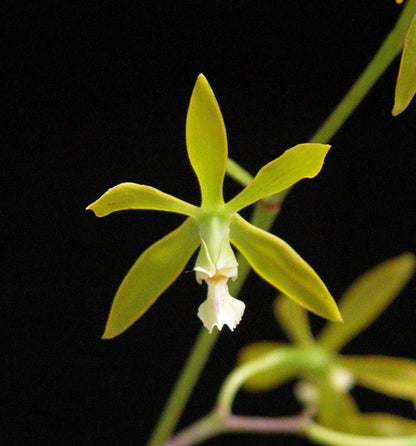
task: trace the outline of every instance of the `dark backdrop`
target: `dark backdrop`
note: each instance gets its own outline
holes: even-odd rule
[[[142,2],[138,1],[62,2],[15,7],[12,23],[17,24],[17,77],[13,112],[15,144],[6,152],[11,167],[5,170],[5,254],[4,261],[7,340],[4,371],[6,444],[144,444],[201,325],[195,314],[205,292],[190,274],[183,274],[140,321],[118,338],[107,342],[100,339],[116,287],[140,252],[183,221],[179,216],[154,212],[122,212],[99,220],[83,209],[108,188],[124,181],[141,182],[198,204],[198,187],[188,162],[184,142],[185,114],[196,75],[203,71],[217,95],[228,130],[230,156],[252,172],[297,143],[307,141],[362,70],[396,20],[401,8],[392,1],[226,1]],[[398,119],[391,116],[397,60],[335,138],[321,175],[298,185],[285,203],[280,217],[273,229],[313,265],[336,297],[364,270],[389,257],[415,248],[415,103]],[[182,428],[212,408],[217,388],[233,366],[238,348],[258,339],[284,339],[269,312],[275,292],[254,275],[242,293],[248,309],[234,334],[225,329],[183,418]],[[384,353],[415,357],[415,286],[413,282],[377,323],[347,347],[347,352]],[[295,413],[298,409],[288,387],[263,397],[239,393],[235,408],[240,413],[273,415]],[[415,417],[411,405],[357,390],[363,410],[387,409]],[[209,444],[276,444],[276,437],[220,437]],[[226,198],[240,189],[232,180],[226,180]],[[304,440],[285,437],[280,444],[306,444]],[[315,317],[312,324],[318,329],[323,323]]]

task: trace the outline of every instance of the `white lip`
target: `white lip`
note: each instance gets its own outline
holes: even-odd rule
[[[211,239],[211,251],[201,234],[201,246],[194,269],[196,273],[196,279],[201,285],[202,281],[206,281],[208,288],[207,298],[200,306],[198,312],[198,316],[202,321],[204,325],[211,333],[215,325],[220,331],[226,324],[233,331],[240,321],[244,312],[245,304],[239,300],[232,297],[229,293],[227,282],[229,278],[235,280],[238,274],[238,264],[229,241],[229,228],[227,227],[218,239],[213,242],[214,238]]]
[[[214,325],[220,330],[227,324],[232,332],[241,320],[246,305],[241,301],[232,297],[229,293],[227,281],[229,277],[222,275],[220,270],[214,277],[210,278],[206,275],[202,278],[208,283],[208,295],[206,300],[200,306],[198,312],[198,316],[202,321],[211,334]]]

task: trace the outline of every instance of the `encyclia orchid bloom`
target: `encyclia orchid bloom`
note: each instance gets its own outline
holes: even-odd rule
[[[364,387],[370,390],[381,393],[388,397],[416,402],[416,360],[411,358],[395,357],[378,354],[344,354],[340,352],[346,345],[375,321],[399,295],[415,273],[416,267],[416,256],[412,253],[407,252],[385,261],[370,269],[356,279],[346,290],[337,302],[344,319],[344,324],[327,323],[317,336],[313,335],[308,316],[305,310],[280,293],[273,306],[275,316],[282,330],[291,342],[289,346],[313,357],[313,366],[308,368],[299,364],[292,367],[279,366],[254,375],[245,382],[245,389],[254,392],[270,391],[291,380],[300,379],[295,386],[295,393],[299,401],[306,406],[313,405],[316,409],[316,419],[318,423],[328,428],[357,435],[376,436],[403,436],[416,433],[416,420],[402,417],[391,413],[361,411],[350,391],[356,386]],[[239,364],[246,364],[279,350],[288,348],[288,344],[274,341],[260,341],[243,347],[239,354]],[[389,444],[387,437],[384,444]]]
[[[250,224],[239,215],[238,211],[268,196],[285,190],[303,178],[312,178],[319,173],[330,146],[316,143],[296,145],[262,168],[249,185],[226,204],[222,192],[228,154],[226,131],[222,115],[214,94],[206,78],[201,74],[197,79],[191,98],[186,119],[186,138],[188,157],[200,185],[202,204],[198,207],[146,185],[131,183],[122,183],[110,189],[96,201],[87,207],[99,217],[118,211],[130,209],[148,209],[179,213],[188,217],[183,224],[147,249],[130,269],[120,286],[113,302],[103,338],[113,338],[124,331],[143,315],[162,293],[173,283],[183,270],[196,249],[201,246],[194,268],[198,282],[206,281],[208,288],[207,300],[200,305],[198,315],[210,333],[215,325],[219,330],[226,324],[232,331],[241,320],[245,307],[244,303],[230,296],[227,283],[229,278],[234,279],[238,276],[238,265],[230,242],[243,254],[256,272],[268,282],[305,307],[323,317],[333,320],[342,320],[337,306],[323,282],[309,265],[289,246],[281,239]]]

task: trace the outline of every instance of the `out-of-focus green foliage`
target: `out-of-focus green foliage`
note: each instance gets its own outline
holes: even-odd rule
[[[292,300],[287,298],[285,295],[281,295],[279,298],[275,299],[273,307],[275,318],[279,321],[280,327],[285,333],[287,337],[302,346],[307,346],[314,342],[314,339],[309,324],[307,312],[299,305]]]
[[[396,358],[384,356],[375,356],[368,355],[364,356],[340,356],[340,363],[346,368],[351,371],[357,383],[364,386],[383,393],[389,396],[406,399],[416,399],[416,362],[406,358]]]
[[[339,350],[358,334],[374,322],[392,301],[398,295],[409,280],[415,270],[415,256],[409,253],[405,253],[399,256],[384,262],[359,277],[344,293],[339,302],[340,311],[344,319],[344,324],[327,324],[318,337],[320,345],[331,350]]]
[[[273,389],[279,386],[289,379],[291,379],[296,371],[286,367],[282,367],[278,369],[272,369],[265,372],[258,373],[247,380],[245,384],[246,389],[252,392],[264,392],[262,391]],[[239,353],[238,362],[242,363],[246,363],[258,358],[277,349],[282,345],[277,342],[267,341],[263,341],[249,345],[242,349]]]
[[[392,115],[396,116],[404,111],[411,101],[416,92],[416,14],[412,20],[408,31],[406,37],[402,54],[396,85],[394,101],[394,106],[392,111]]]
[[[317,405],[317,423],[332,429],[362,435],[403,435],[416,433],[416,421],[385,413],[362,414],[348,390],[355,384],[364,386],[392,397],[396,397],[416,401],[416,360],[381,356],[341,356],[336,351],[372,323],[400,292],[410,279],[415,270],[416,260],[413,254],[405,253],[378,265],[361,276],[346,291],[340,301],[340,307],[344,320],[344,324],[327,323],[316,341],[312,336],[306,311],[282,294],[277,298],[274,305],[274,313],[281,327],[289,339],[306,353],[313,351],[317,352],[316,358],[322,357],[328,364],[321,369],[314,364],[299,370],[293,368],[277,367],[253,376],[245,385],[246,390],[259,392],[269,390],[277,387],[289,379],[299,378],[303,380],[297,384],[297,396],[303,403]],[[242,349],[238,358],[240,364],[260,358],[264,354],[288,346],[275,342],[264,341],[246,346]]]

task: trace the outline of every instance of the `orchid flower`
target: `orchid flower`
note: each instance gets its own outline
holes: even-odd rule
[[[299,348],[313,353],[315,364],[308,369],[288,368],[274,368],[251,377],[246,383],[246,389],[255,392],[271,390],[294,378],[302,378],[296,383],[295,392],[298,399],[306,405],[313,404],[317,409],[317,418],[319,423],[332,429],[363,435],[379,435],[383,436],[416,434],[416,421],[388,413],[362,413],[349,392],[356,384],[392,397],[416,402],[416,360],[378,355],[342,355],[338,353],[345,345],[374,321],[396,297],[412,277],[416,266],[416,257],[410,253],[405,253],[380,264],[363,274],[349,287],[339,301],[339,307],[343,315],[344,324],[328,323],[316,338],[313,336],[306,312],[283,294],[276,299],[274,307],[275,316],[287,337]],[[246,363],[279,349],[287,344],[269,341],[263,341],[248,345],[239,352],[239,363]]]
[[[195,250],[200,247],[194,269],[198,283],[205,281],[208,286],[207,300],[199,306],[198,316],[210,333],[215,325],[220,330],[226,324],[232,331],[241,320],[245,307],[243,302],[230,296],[228,289],[228,278],[235,280],[238,274],[238,265],[230,242],[242,253],[257,273],[274,286],[308,309],[330,320],[341,320],[337,306],[323,282],[309,265],[290,247],[281,239],[250,224],[238,214],[240,210],[270,195],[283,191],[302,179],[317,176],[330,146],[321,144],[298,144],[262,168],[248,186],[228,202],[224,202],[222,191],[228,153],[226,132],[221,112],[213,92],[206,78],[201,74],[197,79],[191,98],[186,121],[186,140],[188,157],[198,180],[202,197],[202,205],[198,207],[146,185],[131,183],[122,183],[110,189],[96,201],[87,207],[99,217],[118,211],[129,209],[150,209],[178,213],[187,216],[186,222],[151,246],[139,257],[122,282],[114,299],[103,338],[112,338],[123,332],[145,313],[156,300],[176,279],[183,270]]]

